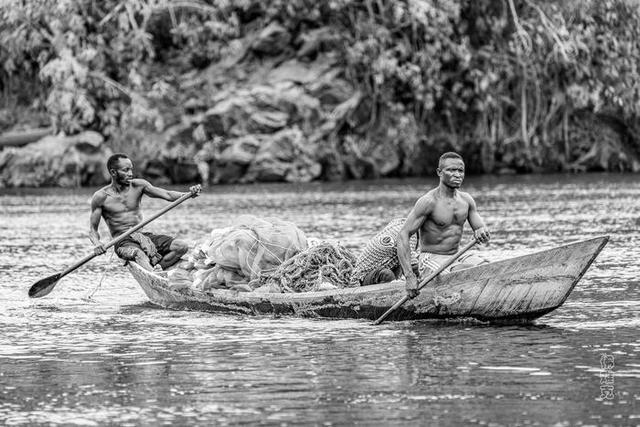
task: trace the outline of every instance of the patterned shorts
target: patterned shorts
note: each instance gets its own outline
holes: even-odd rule
[[[435,271],[449,259],[453,256],[451,255],[436,254],[427,252],[423,252],[418,255],[418,268],[420,277],[425,277]],[[455,269],[461,265],[472,266],[488,263],[489,261],[476,253],[472,252],[470,253],[465,253],[443,271],[443,273],[448,273]]]
[[[117,244],[114,248],[116,254],[122,259],[127,260],[131,260],[135,259],[136,254],[140,249],[148,256],[151,265],[157,264],[165,255],[171,251],[170,246],[174,239],[173,237],[144,232],[135,232]]]

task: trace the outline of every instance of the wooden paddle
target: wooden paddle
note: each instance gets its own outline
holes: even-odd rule
[[[422,281],[420,283],[417,288],[419,290],[423,288],[443,271],[453,263],[461,256],[470,249],[478,242],[475,238],[445,262],[437,269]],[[397,302],[373,323],[374,325],[378,325],[383,322],[386,318],[398,308],[403,305],[406,301],[410,299],[408,295],[406,295]]]
[[[97,256],[95,252],[83,258],[79,261],[62,272],[53,275],[40,280],[32,285],[28,292],[29,297],[34,298],[42,297],[50,293],[60,279],[78,268]],[[182,196],[149,218],[143,221],[104,245],[105,250],[115,245],[130,235],[188,199],[196,195],[190,192]]]

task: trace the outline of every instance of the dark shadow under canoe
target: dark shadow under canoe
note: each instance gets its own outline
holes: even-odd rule
[[[386,320],[473,318],[483,321],[503,321],[528,322],[557,308],[562,304],[608,241],[608,236],[603,236],[535,253],[441,275],[423,289],[418,297],[408,301]],[[131,262],[129,269],[152,303],[166,308],[255,315],[266,314],[332,318],[358,318],[375,320],[405,295],[404,282],[399,281],[363,287],[304,293],[263,293],[216,290],[204,292],[189,288],[173,289],[166,278],[146,270]]]

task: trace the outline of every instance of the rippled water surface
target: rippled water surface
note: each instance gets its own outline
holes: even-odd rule
[[[25,294],[33,282],[63,269],[89,253],[88,222],[90,190],[14,190],[0,194],[0,425],[223,425],[227,424],[398,425],[640,425],[640,177],[633,175],[590,175],[468,178],[464,188],[475,196],[480,210],[494,235],[485,255],[501,259],[608,233],[611,240],[562,307],[527,326],[500,326],[468,322],[394,322],[375,327],[364,321],[234,316],[159,309],[148,303],[139,287],[113,255],[101,256],[62,280],[48,297],[32,300]],[[337,184],[277,185],[208,188],[202,197],[189,201],[152,223],[148,229],[196,239],[246,213],[292,220],[310,237],[337,239],[355,252],[391,218],[405,215],[419,196],[436,183],[435,179]],[[147,217],[163,207],[167,202],[146,199],[143,206]]]

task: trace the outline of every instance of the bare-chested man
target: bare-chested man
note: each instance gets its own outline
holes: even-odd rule
[[[411,235],[417,232],[420,252],[418,259],[420,276],[424,276],[435,270],[458,251],[463,231],[464,224],[467,220],[474,231],[475,238],[481,243],[488,243],[490,234],[477,210],[475,200],[467,193],[459,190],[464,179],[466,165],[458,153],[448,152],[440,157],[437,172],[440,182],[438,187],[431,190],[419,199],[410,213],[398,235],[397,244],[398,257],[405,276],[408,296],[412,298],[418,294],[416,276],[411,266],[409,240]],[[467,268],[485,261],[469,255],[451,269]]]
[[[142,213],[140,207],[142,195],[171,201],[175,201],[187,193],[166,190],[154,186],[144,179],[133,179],[133,162],[124,154],[114,154],[107,160],[107,167],[112,179],[111,184],[95,192],[91,201],[90,230],[89,238],[95,246],[95,254],[105,254],[105,249],[100,240],[98,229],[101,218],[105,220],[112,237],[117,237],[142,221]],[[114,246],[115,253],[122,259],[134,261],[146,269],[153,270],[153,265],[159,265],[164,269],[178,262],[188,249],[187,242],[168,236],[137,231]],[[201,185],[190,186],[190,192],[196,196],[201,192]]]

